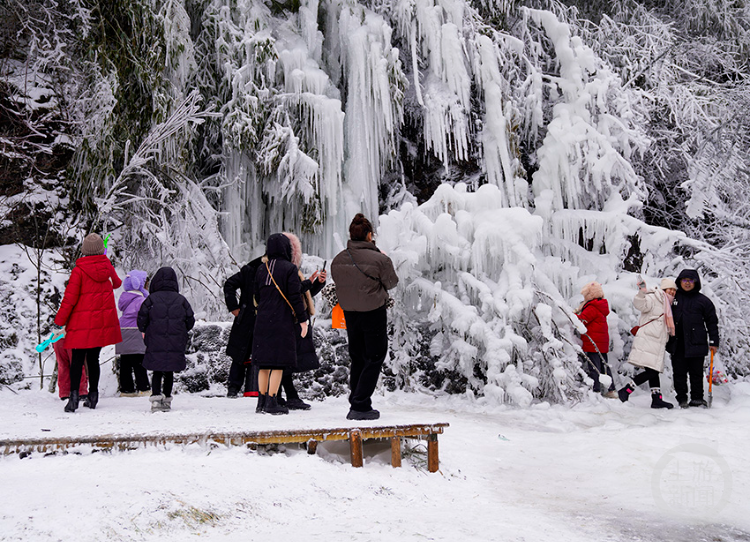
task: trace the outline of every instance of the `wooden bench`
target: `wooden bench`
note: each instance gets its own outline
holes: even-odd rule
[[[363,455],[362,444],[365,439],[389,439],[391,444],[391,463],[393,467],[401,467],[401,438],[427,438],[428,472],[437,472],[439,465],[437,436],[450,424],[444,423],[406,425],[350,427],[342,428],[290,430],[272,430],[219,433],[200,433],[176,435],[111,435],[13,440],[0,440],[0,447],[5,455],[16,453],[24,455],[34,452],[49,453],[83,445],[89,445],[95,448],[109,450],[125,450],[134,449],[142,445],[163,445],[170,443],[183,445],[216,443],[228,446],[235,446],[259,444],[289,444],[293,443],[306,444],[308,453],[315,454],[318,442],[349,440],[350,446],[352,467],[363,467]]]

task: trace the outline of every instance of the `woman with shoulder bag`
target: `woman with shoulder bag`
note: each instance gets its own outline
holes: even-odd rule
[[[297,365],[293,368],[285,369],[281,383],[281,388],[277,396],[277,402],[290,410],[308,410],[312,407],[300,398],[294,383],[294,374],[318,369],[320,364],[313,341],[313,332],[311,321],[307,333],[304,337],[297,335]],[[298,275],[301,282],[301,295],[308,317],[314,316],[315,312],[313,297],[321,291],[325,284],[327,276],[325,269],[313,273],[310,278],[305,278],[303,274],[299,269],[302,261],[302,252],[301,243],[298,237],[292,233],[284,232],[291,244],[292,254],[292,263],[298,268]],[[282,398],[282,389],[286,395],[286,399]]]
[[[624,402],[628,401],[630,395],[638,385],[648,381],[651,388],[652,401],[651,408],[673,408],[672,404],[664,401],[660,389],[660,374],[664,369],[664,357],[668,338],[675,333],[674,321],[672,316],[671,305],[677,290],[676,284],[672,279],[666,278],[662,279],[658,289],[648,290],[644,281],[639,278],[638,286],[639,290],[633,301],[634,306],[641,312],[638,326],[630,331],[635,333],[628,361],[631,365],[645,369],[638,374],[624,387],[618,391],[619,398]]]
[[[259,393],[258,405],[255,411],[274,415],[288,414],[288,408],[278,405],[277,394],[285,370],[293,368],[297,365],[297,336],[306,337],[308,330],[308,317],[302,298],[301,291],[302,287],[297,268],[292,262],[292,249],[289,237],[277,232],[268,238],[266,253],[256,275],[254,286],[254,297],[257,308],[257,314],[253,338],[252,359],[259,369],[258,379]]]
[[[371,397],[375,389],[382,366],[388,352],[387,306],[390,298],[388,291],[397,285],[398,279],[391,259],[375,246],[373,226],[360,212],[353,219],[349,228],[350,239],[345,250],[339,253],[331,263],[331,273],[335,284],[338,300],[345,316],[351,362],[350,375],[350,410],[346,418],[350,420],[373,420],[379,418],[380,412],[372,407]]]

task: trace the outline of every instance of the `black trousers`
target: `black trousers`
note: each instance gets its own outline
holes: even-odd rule
[[[238,393],[244,388],[245,392],[258,392],[258,368],[253,364],[233,359],[230,366],[227,384],[227,391]]]
[[[371,397],[376,387],[379,375],[388,350],[387,319],[386,306],[372,311],[362,312],[344,311],[347,330],[349,351],[351,360],[350,377],[350,390],[349,401],[352,410],[365,412],[372,409]]]
[[[290,371],[285,371],[282,378],[281,383],[281,387],[286,395],[286,399],[289,400],[299,399],[299,395],[296,389],[294,382],[293,373]],[[281,393],[278,394],[281,396]]]
[[[640,385],[648,380],[650,388],[660,388],[660,376],[659,372],[653,369],[649,368],[644,368],[644,371],[635,376],[633,379],[636,385]]]
[[[82,374],[84,363],[86,363],[89,381],[89,393],[94,392],[98,392],[98,384],[100,377],[100,372],[99,359],[101,347],[86,349],[73,349],[72,354],[70,372],[70,391],[78,391]]]
[[[119,368],[119,382],[120,392],[125,393],[132,393],[136,391],[136,386],[138,391],[148,391],[150,387],[147,371],[143,368],[142,363],[145,354],[121,354]],[[135,384],[132,376],[135,375]]]
[[[599,374],[605,374],[612,378],[612,374],[611,369],[608,364],[608,358],[606,353],[601,355],[604,362],[603,364],[599,352],[585,352],[591,363],[586,363],[586,372],[593,381],[593,391],[598,393],[600,390]],[[615,389],[614,380],[613,380],[609,387],[608,391],[612,391]]]
[[[703,389],[704,373],[703,369],[705,357],[692,357],[688,358],[678,351],[672,356],[673,378],[677,402],[688,401],[688,375],[690,382],[690,399],[697,400],[703,400]]]
[[[162,395],[162,390],[164,396],[170,397],[172,395],[172,391],[174,378],[174,372],[170,371],[153,371],[152,378],[152,386],[151,384],[152,395]],[[163,389],[162,386],[162,380],[163,382]]]

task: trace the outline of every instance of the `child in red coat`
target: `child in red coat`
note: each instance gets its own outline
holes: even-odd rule
[[[607,355],[609,348],[609,336],[607,320],[607,316],[610,312],[607,300],[604,297],[602,286],[596,282],[591,282],[583,287],[581,291],[584,301],[575,313],[579,319],[586,327],[586,333],[582,334],[582,347],[590,361],[586,365],[586,370],[593,381],[593,392],[600,393],[600,375],[604,374],[610,376],[610,383],[608,391],[603,393],[606,398],[618,398],[612,378],[612,373],[608,363]]]
[[[81,251],[84,256],[77,260],[73,269],[54,323],[66,329],[65,339],[67,348],[72,350],[72,358],[70,370],[70,391],[69,400],[65,407],[65,412],[74,412],[78,408],[79,396],[79,386],[84,363],[86,364],[89,378],[89,392],[85,405],[94,410],[98,402],[98,385],[100,373],[99,356],[102,347],[123,341],[113,292],[123,284],[105,253],[104,240],[93,232],[84,239]]]

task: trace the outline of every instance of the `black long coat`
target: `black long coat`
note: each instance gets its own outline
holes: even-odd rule
[[[676,281],[678,288],[673,302],[672,309],[676,330],[676,335],[668,340],[667,349],[673,356],[677,349],[678,341],[683,341],[685,358],[698,357],[705,357],[709,351],[709,346],[719,346],[719,339],[718,320],[715,308],[709,298],[700,293],[701,285],[700,278],[696,270],[686,269],[679,274]],[[681,280],[685,278],[692,278],[695,282],[695,287],[688,293],[681,288]]]
[[[234,319],[227,344],[226,353],[236,362],[244,362],[249,358],[252,351],[253,336],[256,318],[253,296],[254,283],[257,270],[262,263],[260,257],[244,265],[239,272],[233,275],[226,280],[223,287],[226,305],[229,312],[239,309],[240,311]],[[240,292],[239,303],[236,294],[238,288]]]
[[[188,341],[188,331],[193,328],[195,321],[193,310],[188,302],[179,292],[179,285],[175,271],[169,267],[162,267],[155,273],[150,286],[150,294],[142,304],[137,317],[138,328],[145,336],[146,353],[143,362],[143,367],[149,370],[168,372],[178,372],[184,370],[186,366],[185,352]]]
[[[313,331],[312,322],[310,322],[308,332],[304,338],[297,334],[297,364],[292,372],[302,372],[314,370],[320,367],[320,363],[315,348],[313,340]],[[321,291],[325,284],[316,280],[312,281],[308,279],[302,281],[302,293],[309,291],[313,297]]]
[[[291,261],[291,245],[289,239],[282,234],[273,234],[268,238],[266,255],[269,260],[258,267],[254,284],[254,294],[257,305],[257,313],[253,341],[252,360],[261,368],[292,368],[296,367],[297,347],[296,336],[299,332],[299,323],[307,321],[308,317],[301,295],[301,285],[297,268]],[[269,275],[268,269],[286,298],[284,299]]]

